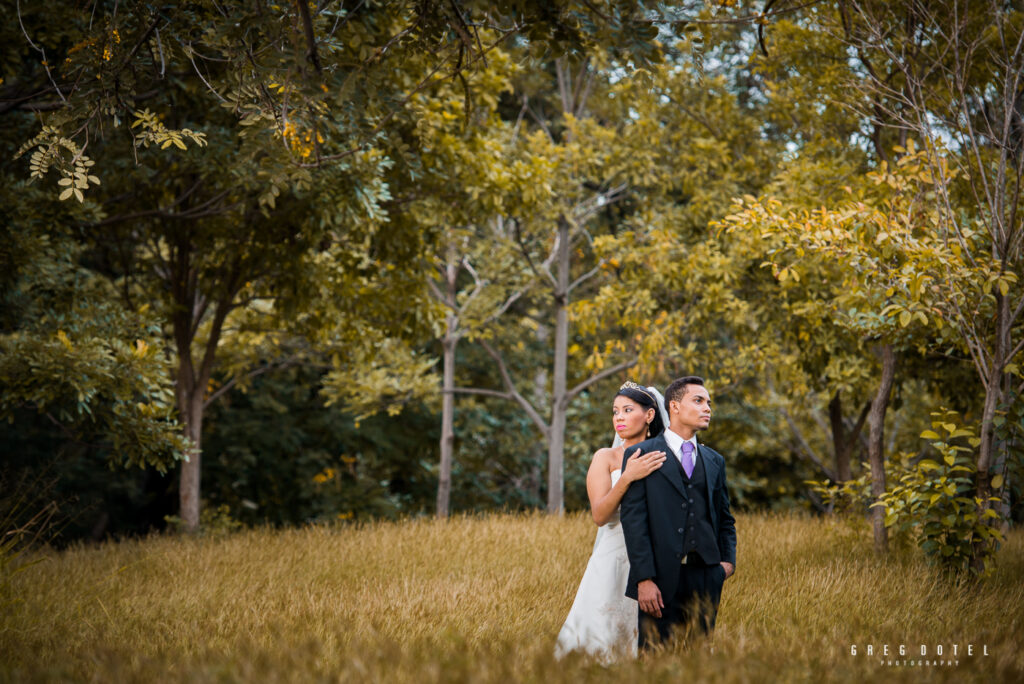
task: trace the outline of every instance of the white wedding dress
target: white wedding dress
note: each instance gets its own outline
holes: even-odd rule
[[[638,610],[637,602],[624,596],[630,565],[617,509],[612,520],[599,527],[593,550],[568,616],[558,635],[555,654],[559,659],[571,651],[579,650],[597,657],[607,665],[625,653],[635,658],[637,651],[637,632]],[[613,487],[621,474],[621,471],[612,471],[611,478]]]

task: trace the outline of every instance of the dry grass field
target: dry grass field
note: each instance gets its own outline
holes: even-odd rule
[[[219,537],[189,538],[165,536],[43,554],[38,562],[11,577],[0,616],[0,679],[11,681],[184,682],[396,682],[859,681],[1024,681],[1024,534],[1015,531],[1000,553],[998,572],[981,584],[955,585],[907,551],[882,562],[872,555],[868,530],[857,523],[792,516],[738,515],[738,572],[726,585],[714,641],[684,644],[607,668],[579,656],[556,662],[550,653],[587,559],[596,529],[580,514],[557,518],[535,515],[501,515],[289,530],[252,530]]]

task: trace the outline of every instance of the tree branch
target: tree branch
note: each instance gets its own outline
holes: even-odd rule
[[[610,376],[634,366],[638,363],[637,358],[633,360],[621,363],[603,370],[597,374],[580,383],[566,392],[565,399],[566,404],[588,387]]]
[[[308,2],[305,0],[294,0],[302,20],[304,34],[307,45],[307,50],[306,57],[313,65],[318,74],[322,74],[322,69],[317,50],[315,34]]]
[[[605,259],[601,259],[595,267],[582,275],[571,283],[567,288],[567,292],[572,292],[576,287],[595,275],[600,272],[603,266],[607,263]]]
[[[834,483],[837,479],[836,474],[823,463],[808,443],[799,427],[785,406],[780,406],[781,412],[797,441],[798,445],[808,459],[813,463]]]
[[[442,390],[442,393],[462,394],[471,395],[479,395],[507,399],[513,399],[512,393],[480,388],[470,388],[456,387],[448,390]]]
[[[205,411],[213,402],[232,388],[242,379],[251,379],[272,370],[277,370],[289,367],[298,363],[293,359],[289,359],[282,362],[274,364],[268,364],[241,375],[236,375],[206,398],[203,405]]]
[[[546,438],[549,431],[549,427],[533,406],[516,390],[504,361],[500,354],[485,340],[479,340],[481,345],[496,362],[503,381],[508,391],[509,396],[516,401],[520,405]]]

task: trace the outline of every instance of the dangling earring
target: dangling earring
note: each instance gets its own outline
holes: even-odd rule
[[[651,434],[650,428],[651,424],[651,421],[646,422],[647,427],[646,432],[646,437],[650,438]]]

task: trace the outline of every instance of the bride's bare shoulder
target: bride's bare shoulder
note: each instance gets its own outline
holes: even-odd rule
[[[592,463],[604,465],[609,471],[618,469],[622,460],[622,451],[621,447],[604,447],[596,451],[593,456]]]

